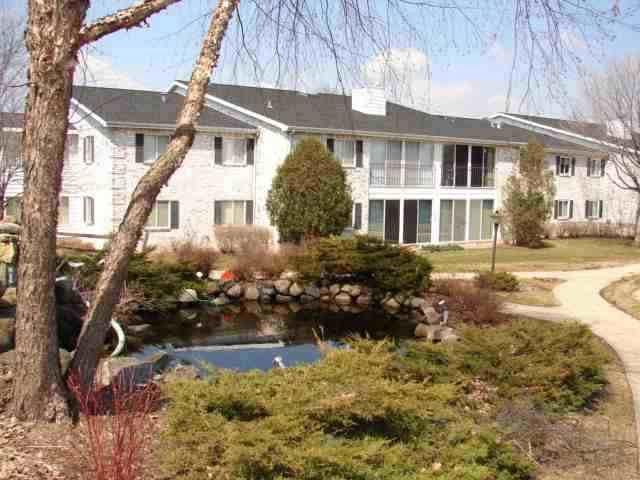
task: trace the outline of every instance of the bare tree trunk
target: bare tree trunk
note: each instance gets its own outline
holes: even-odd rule
[[[638,195],[635,218],[633,246],[640,247],[640,194],[638,194]]]
[[[77,52],[79,47],[78,34],[85,17],[88,1],[68,2],[61,18],[58,6],[51,2],[33,1],[31,5],[26,41],[31,57],[29,68],[29,85],[23,142],[25,165],[25,180],[23,229],[20,240],[21,249],[18,270],[16,330],[16,362],[13,397],[13,412],[19,419],[58,420],[68,415],[65,391],[59,365],[57,327],[55,317],[55,247],[58,205],[65,141],[68,124],[68,112]]]
[[[193,142],[195,134],[195,124],[201,112],[212,69],[216,66],[219,56],[221,45],[229,23],[240,0],[220,0],[214,14],[193,71],[183,106],[177,120],[177,125],[167,150],[153,165],[140,180],[134,191],[124,218],[112,242],[109,253],[105,260],[105,266],[97,284],[93,303],[87,320],[84,325],[71,366],[70,371],[77,372],[83,384],[87,386],[91,384],[96,370],[99,356],[114,308],[117,303],[127,272],[129,261],[141,236],[144,226],[161,189],[182,163]]]

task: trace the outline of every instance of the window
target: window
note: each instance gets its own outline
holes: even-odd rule
[[[440,225],[439,242],[464,241],[466,236],[466,218],[467,200],[441,200],[440,207]]]
[[[393,141],[373,141],[368,144],[370,167],[370,184],[376,186],[430,186],[433,182],[433,159],[434,145],[428,143]]]
[[[560,176],[571,176],[573,168],[572,169],[573,160],[568,157],[557,157],[556,173]]]
[[[94,136],[87,136],[83,138],[83,159],[85,164],[92,164],[94,161]]]
[[[339,162],[345,167],[355,167],[355,140],[335,140],[334,145],[334,155]]]
[[[60,196],[59,209],[58,224],[63,225],[68,225],[70,217],[69,212],[69,196]]]
[[[585,203],[585,219],[594,219],[603,217],[603,202],[600,200],[587,200]]]
[[[21,197],[11,197],[7,199],[5,207],[5,215],[13,218],[18,221],[20,221],[22,212],[21,201]]]
[[[587,177],[603,177],[605,174],[606,163],[606,159],[597,159],[587,158]]]
[[[163,228],[167,229],[170,228],[170,201],[157,201],[154,206],[148,219],[146,226],[149,228]]]
[[[486,200],[470,200],[470,207],[469,232],[469,240],[489,240],[492,238],[493,228],[493,222],[492,218],[493,210],[493,200],[490,199]]]
[[[360,230],[362,227],[362,203],[354,203],[353,206],[351,220],[350,224],[354,230]]]
[[[427,243],[431,242],[431,212],[432,200],[418,200],[404,199],[403,222],[403,243],[408,244],[423,243]]]
[[[238,201],[231,201],[227,200],[223,201],[214,201],[214,225],[248,225],[253,224],[253,201],[246,201],[242,200]]]
[[[370,200],[369,205],[368,233],[372,236],[382,239],[384,238],[384,200]]]
[[[78,143],[79,145],[78,135],[74,134],[67,135],[67,138],[65,148],[64,160],[65,164],[69,163],[71,156],[75,156],[78,151]]]
[[[569,219],[573,217],[573,200],[556,200],[554,203],[554,218],[558,219],[563,220]]]
[[[229,139],[225,138],[223,145],[223,156],[222,165],[246,165],[246,139]]]
[[[170,137],[166,135],[143,135],[143,163],[152,163],[166,151]]]
[[[85,225],[94,225],[94,199],[91,197],[83,197],[83,220]]]

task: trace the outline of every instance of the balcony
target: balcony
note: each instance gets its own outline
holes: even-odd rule
[[[372,165],[370,168],[370,186],[377,186],[404,187],[433,187],[433,172],[431,168],[426,168],[413,165],[402,164],[401,162],[388,162],[384,165]]]
[[[468,187],[477,188],[491,188],[495,187],[495,174],[494,169],[490,169],[486,167],[478,167],[472,166],[469,170],[466,165],[461,167],[443,166],[442,171],[441,186],[446,187],[464,188]]]

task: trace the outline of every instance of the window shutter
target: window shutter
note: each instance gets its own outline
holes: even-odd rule
[[[554,200],[554,219],[556,219],[558,218],[559,202],[558,200]]]
[[[218,201],[214,201],[214,225],[221,225],[222,223],[222,216],[221,203]]]
[[[556,156],[556,175],[559,175],[560,173],[560,156]]]
[[[601,220],[603,217],[603,202],[604,201],[600,200],[598,202],[598,216]]]
[[[214,160],[216,165],[222,165],[223,163],[223,141],[222,137],[215,137],[214,142]]]
[[[326,142],[327,148],[330,151],[328,152],[334,153],[335,138],[328,138]]]
[[[355,212],[354,217],[353,228],[356,230],[360,230],[362,227],[362,203],[355,203]]]
[[[571,160],[571,176],[575,176],[575,168],[576,160],[577,159],[573,158]]]
[[[587,161],[587,175],[589,178],[592,174],[591,169],[591,158],[588,158]]]
[[[135,163],[143,163],[144,159],[144,134],[136,133],[135,136]]]
[[[179,205],[179,201],[170,201],[170,229],[179,229],[180,222]]]
[[[254,201],[250,200],[245,202],[245,223],[248,225],[253,225],[253,202]]]
[[[363,141],[361,140],[357,140],[356,143],[356,168],[362,168],[363,166]]]
[[[248,138],[246,141],[246,164],[249,165],[254,165],[254,157],[255,143],[255,139],[253,138]]]
[[[585,206],[584,215],[587,220],[589,217],[589,202],[587,199],[585,202]]]
[[[83,158],[85,164],[89,164],[93,163],[94,157],[94,136],[88,136],[83,139]]]
[[[600,174],[602,178],[603,177],[605,176],[606,166],[606,159],[601,159],[601,170]]]
[[[569,203],[569,217],[570,219],[573,218],[573,204],[574,204],[573,200],[570,200]]]

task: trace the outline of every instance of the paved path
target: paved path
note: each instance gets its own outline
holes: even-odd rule
[[[600,291],[611,283],[629,274],[640,274],[640,264],[631,264],[625,266],[601,269],[573,271],[569,272],[538,272],[516,273],[520,277],[557,278],[565,280],[553,290],[561,305],[557,307],[534,307],[510,304],[505,308],[512,312],[549,320],[557,320],[571,318],[576,319],[589,325],[595,334],[604,339],[620,356],[633,394],[637,437],[640,440],[640,321],[611,305],[600,295]]]

